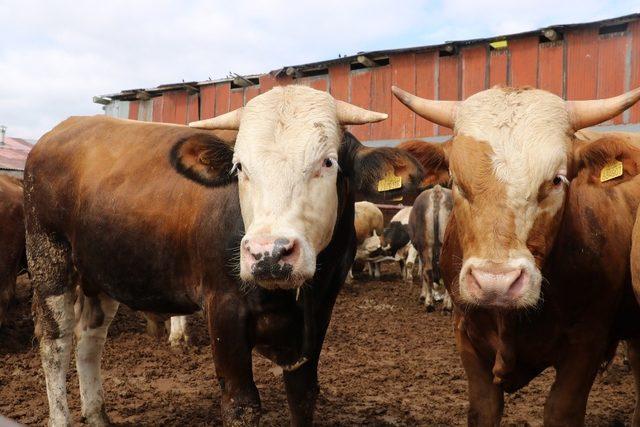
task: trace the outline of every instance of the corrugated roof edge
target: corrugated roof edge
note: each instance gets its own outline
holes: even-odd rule
[[[494,41],[524,37],[534,34],[538,34],[547,29],[554,29],[559,31],[595,25],[608,25],[627,22],[640,19],[640,12],[622,16],[583,23],[551,25],[524,32],[482,38],[453,41],[447,41],[443,43],[432,45],[426,45],[403,48],[361,52],[348,56],[303,64],[285,66],[267,73],[275,76],[279,75],[289,68],[293,68],[300,71],[324,68],[341,63],[350,63],[356,60],[358,56],[362,55],[374,57],[386,56],[394,54],[430,51],[451,45],[460,46],[467,46],[479,43],[485,43]],[[94,97],[94,103],[97,99],[122,100],[136,100],[140,92],[145,92],[152,96],[158,96],[166,91],[184,89],[186,85],[196,87],[233,81],[232,76],[220,79],[195,82],[187,82],[164,84],[153,88],[124,90],[118,93],[102,95]],[[261,74],[243,76],[249,78],[258,78]]]

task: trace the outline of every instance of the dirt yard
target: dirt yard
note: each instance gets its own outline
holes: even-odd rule
[[[319,373],[321,392],[316,412],[317,425],[465,425],[466,391],[465,377],[455,350],[450,316],[439,312],[427,314],[416,300],[419,292],[417,283],[410,287],[400,282],[397,276],[386,273],[382,281],[361,280],[345,286],[338,300],[322,354]],[[201,317],[197,317],[194,328],[194,348],[182,353],[172,351],[166,342],[155,340],[145,335],[145,323],[140,315],[122,306],[110,330],[102,365],[108,414],[117,425],[146,426],[220,425],[219,394],[205,327]],[[0,332],[0,413],[28,425],[45,425],[48,411],[44,384],[30,313],[30,285],[24,277],[20,281],[17,297]],[[629,425],[634,404],[633,379],[618,356],[607,373],[597,379],[589,401],[586,425],[595,426]],[[257,355],[254,370],[263,405],[263,426],[288,425],[288,412],[279,368]],[[523,390],[506,398],[504,425],[541,425],[544,397],[551,383],[552,372],[548,371]],[[76,423],[81,423],[77,379],[73,360],[68,378],[71,411]]]

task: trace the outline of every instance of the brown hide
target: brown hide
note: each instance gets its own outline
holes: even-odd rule
[[[22,266],[25,248],[24,216],[23,207],[23,193],[22,182],[16,178],[0,174],[0,326],[5,318],[7,307],[14,294],[17,275]]]
[[[220,239],[229,239],[235,229],[239,210],[235,185],[211,189],[175,172],[168,155],[177,142],[190,138],[201,138],[212,133],[185,127],[123,121],[102,117],[78,118],[68,119],[42,138],[30,154],[27,168],[33,175],[25,179],[26,185],[39,180],[48,180],[48,186],[38,185],[29,195],[31,205],[51,207],[38,211],[38,222],[43,227],[68,236],[79,268],[83,272],[82,287],[87,295],[94,295],[93,284],[99,282],[111,296],[137,309],[175,313],[193,311],[200,296],[200,283],[208,283],[201,275],[203,271],[225,271],[224,260],[228,258]],[[129,282],[124,287],[120,276],[109,277],[109,273],[120,274],[106,265],[118,265],[120,271],[126,271]],[[57,173],[62,168],[67,174]]]

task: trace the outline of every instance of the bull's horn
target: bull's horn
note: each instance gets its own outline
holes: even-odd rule
[[[243,108],[241,107],[237,109],[213,118],[192,122],[189,123],[189,127],[205,129],[236,130],[240,129],[239,128],[243,112]]]
[[[395,86],[392,86],[392,91],[396,98],[410,109],[420,116],[436,124],[453,129],[455,120],[455,114],[459,101],[440,101],[424,99],[411,94]]]
[[[336,110],[339,123],[343,125],[354,125],[378,122],[387,119],[388,115],[385,113],[376,112],[364,109],[340,100],[335,100]]]
[[[615,97],[595,100],[569,101],[566,102],[566,108],[569,114],[569,118],[572,126],[575,131],[601,123],[616,116],[640,100],[640,87]]]

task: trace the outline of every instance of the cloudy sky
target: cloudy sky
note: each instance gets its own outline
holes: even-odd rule
[[[412,46],[529,30],[548,25],[589,21],[640,12],[639,0],[586,0],[576,1],[534,0],[503,1],[499,0],[389,0],[334,0],[306,1],[262,0],[190,1],[140,0],[62,1],[0,0],[0,124],[8,125],[8,135],[35,139],[69,115],[101,113],[101,107],[91,102],[93,95],[116,92],[122,89],[148,87],[166,83],[224,77],[231,71],[242,74],[264,72],[288,65],[332,58],[361,51]]]

